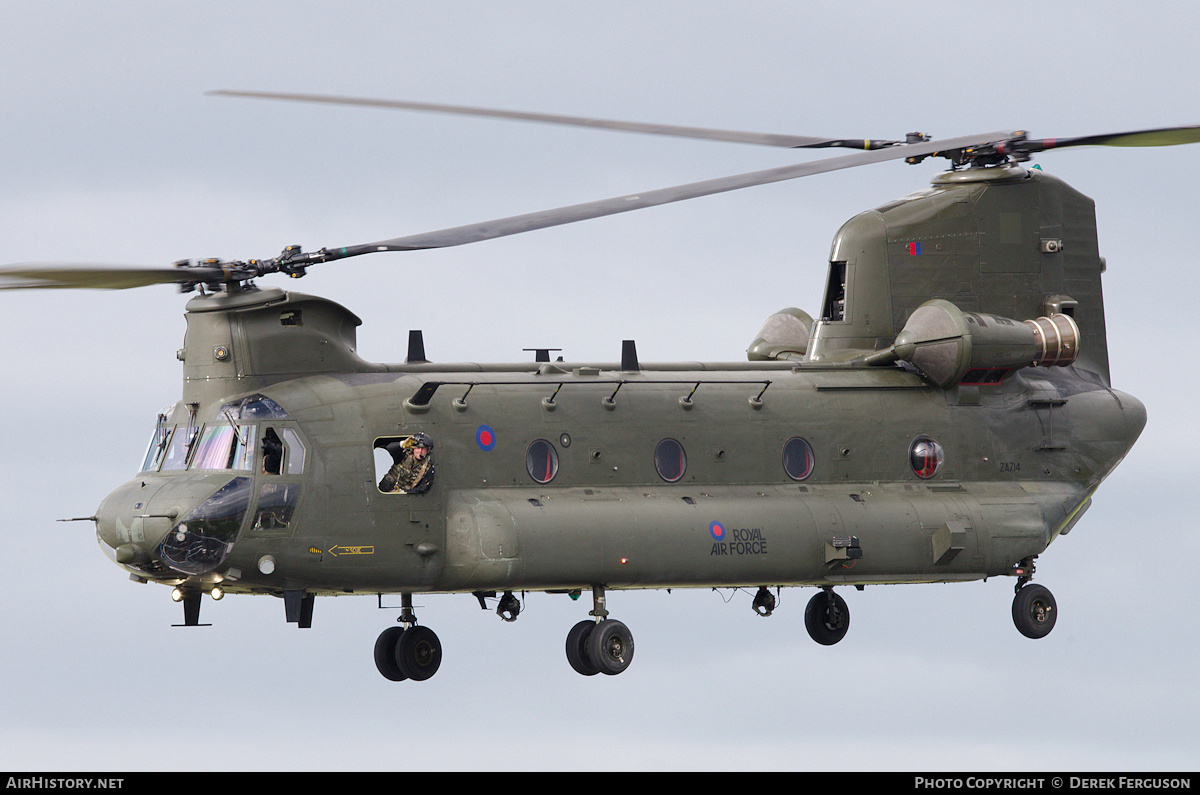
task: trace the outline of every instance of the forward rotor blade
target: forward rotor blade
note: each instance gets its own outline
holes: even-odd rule
[[[0,268],[0,289],[127,289],[162,284],[191,284],[224,282],[246,277],[221,266],[199,266],[163,268],[146,268],[135,266],[97,266],[73,264],[26,264]]]
[[[145,269],[136,267],[112,266],[96,267],[76,265],[19,265],[0,269],[0,289],[124,289],[191,280],[178,268]]]
[[[547,123],[603,129],[789,148],[813,148],[840,147],[871,150],[891,146],[901,142],[867,139],[837,139],[754,132],[735,131],[672,125],[619,121],[561,115],[482,108],[456,105],[310,94],[222,90],[213,90],[208,95],[285,100],[299,102],[335,104],[446,113]]]
[[[330,259],[381,251],[402,251],[455,246],[684,200],[889,160],[971,148],[1008,139],[1014,132],[994,132],[978,135],[940,140],[842,156],[715,179],[496,220],[332,250]]]

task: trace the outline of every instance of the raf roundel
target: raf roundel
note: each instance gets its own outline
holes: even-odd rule
[[[496,439],[494,431],[488,425],[480,425],[476,432],[476,441],[481,450],[488,451],[492,450],[495,445]]]
[[[715,540],[723,540],[725,535],[725,530],[722,523],[713,521],[710,526],[710,531]]]

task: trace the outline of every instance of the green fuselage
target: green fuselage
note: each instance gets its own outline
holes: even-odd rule
[[[901,366],[875,368],[775,363],[648,367],[624,373],[615,365],[407,366],[288,379],[255,390],[283,408],[286,416],[256,419],[229,416],[230,395],[191,409],[182,401],[165,424],[178,429],[239,426],[239,435],[261,440],[268,430],[295,440],[287,460],[303,459],[292,472],[267,473],[261,448],[235,469],[182,469],[144,472],[106,499],[99,524],[103,547],[139,546],[133,572],[164,582],[220,582],[225,591],[339,593],[577,589],[600,583],[612,588],[955,581],[1004,574],[1070,528],[1097,485],[1124,456],[1146,421],[1140,402],[1074,372],[1025,369],[998,384],[937,389]],[[245,497],[228,550],[210,569],[185,572],[158,563],[156,550],[173,523],[237,478]],[[419,433],[434,439],[435,482],[425,494],[383,493],[376,441]],[[939,444],[945,458],[927,479],[912,461],[913,442],[924,437]],[[806,457],[785,466],[785,446],[797,437],[808,442]],[[656,466],[656,450],[663,440],[675,440],[670,459]],[[282,514],[275,496],[285,487],[292,493]]]

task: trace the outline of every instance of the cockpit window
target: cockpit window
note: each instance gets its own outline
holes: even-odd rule
[[[171,438],[162,467],[162,471],[179,470],[185,469],[192,444],[199,429],[195,427],[179,426]]]
[[[254,436],[255,426],[251,425],[222,423],[206,427],[201,435],[196,452],[191,465],[192,469],[224,469],[247,470],[251,469],[254,450]]]
[[[266,427],[261,445],[263,453],[262,471],[266,474],[276,475],[285,474],[301,474],[304,468],[305,448],[295,430],[288,427]]]
[[[180,520],[167,534],[159,544],[157,554],[168,566],[188,574],[200,574],[216,568],[229,554],[238,535],[249,505],[252,480],[246,477],[236,477]]]
[[[253,395],[239,401],[227,404],[221,407],[220,415],[224,415],[227,411],[235,419],[247,420],[258,419],[288,419],[289,415],[276,401],[263,395]]]
[[[293,517],[301,486],[296,483],[265,483],[261,488],[254,521],[251,527],[251,531],[258,534],[273,535],[287,534]]]
[[[156,471],[162,462],[168,448],[168,443],[173,427],[166,424],[166,415],[159,414],[159,419],[145,455],[141,471]]]

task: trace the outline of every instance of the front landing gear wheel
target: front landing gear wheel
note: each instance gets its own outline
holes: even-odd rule
[[[615,675],[624,671],[632,661],[634,650],[634,643],[631,632],[623,623],[613,620],[605,620],[595,625],[586,641],[587,653],[590,662],[602,673],[609,675]]]
[[[1054,598],[1050,591],[1043,586],[1035,584],[1028,584],[1018,589],[1014,598],[1012,606],[1013,619],[1017,629],[1026,637],[1034,639],[1045,637],[1054,627],[1057,612]]]
[[[849,625],[849,614],[848,607],[844,599],[830,589],[824,589],[819,593],[813,596],[808,603],[805,610],[805,626],[812,639],[822,645],[834,645],[846,635]]]
[[[567,636],[566,643],[566,656],[573,670],[584,676],[591,676],[599,673],[599,669],[592,663],[587,654],[587,642],[592,631],[597,625],[594,620],[584,620],[572,627]]]
[[[386,678],[392,681],[405,681],[409,676],[402,671],[396,661],[396,653],[397,643],[404,631],[403,627],[395,626],[384,630],[379,636],[374,646],[374,658],[377,669]]]
[[[423,626],[413,626],[403,631],[395,647],[395,660],[399,669],[414,681],[423,681],[433,676],[440,665],[442,654],[441,642],[432,630]]]
[[[392,681],[402,681],[407,680],[420,681],[430,678],[438,670],[442,656],[442,647],[436,634],[427,627],[417,626],[408,627],[394,626],[383,631],[377,639],[374,649],[374,658],[377,669],[386,678]]]

